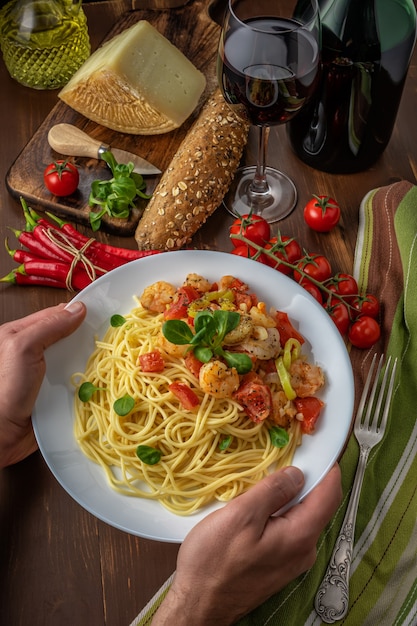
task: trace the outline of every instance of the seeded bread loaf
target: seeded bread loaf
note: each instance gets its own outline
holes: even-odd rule
[[[207,101],[186,137],[180,145],[169,166],[163,175],[139,222],[135,235],[139,249],[149,249],[170,250],[179,249],[189,242],[196,232],[221,203],[231,183],[241,158],[248,136],[249,124],[241,120],[226,103],[218,89]]]

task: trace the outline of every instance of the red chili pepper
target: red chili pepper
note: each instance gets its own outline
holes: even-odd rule
[[[41,225],[37,225],[32,232],[35,238],[44,246],[46,251],[48,251],[56,257],[67,263],[73,263],[74,255],[69,252],[61,247],[50,238],[48,234],[48,229]]]
[[[26,262],[21,268],[21,271],[29,275],[46,277],[50,277],[58,281],[64,283],[67,281],[70,268],[69,264],[58,261],[51,261],[35,260]],[[84,268],[78,266],[73,269],[71,277],[69,287],[75,290],[80,290],[91,284],[93,278],[89,276]],[[102,275],[102,272],[97,272],[96,277]]]
[[[43,286],[47,286],[56,288],[67,289],[67,285],[66,284],[52,278],[48,277],[32,275],[28,275],[23,273],[18,270],[14,270],[7,275],[6,277],[0,278],[0,282],[6,282],[11,284],[24,285]]]
[[[31,252],[35,255],[46,260],[50,259],[59,260],[61,259],[54,253],[45,249],[45,247],[34,236],[32,232],[24,231],[20,231],[13,229],[11,229],[14,233],[20,243],[24,246]]]
[[[92,245],[101,251],[105,252],[118,258],[123,258],[127,261],[134,260],[160,253],[163,251],[157,250],[133,250],[110,245],[95,240]],[[71,238],[77,240],[84,245],[89,241],[89,238],[81,233],[69,223],[63,221],[49,213],[46,214],[58,222],[62,231],[66,233]]]

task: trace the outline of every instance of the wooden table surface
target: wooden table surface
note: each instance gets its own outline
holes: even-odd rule
[[[89,625],[127,626],[174,569],[178,545],[141,539],[110,527],[81,508],[61,487],[52,475],[38,452],[29,459],[0,473],[0,623],[9,626],[58,626]],[[415,111],[417,100],[417,51],[411,64],[396,125],[389,145],[379,162],[368,171],[350,176],[329,175],[304,166],[291,152],[284,128],[272,129],[268,162],[285,170],[296,182],[300,199],[295,211],[278,225],[282,233],[296,237],[306,249],[325,253],[332,262],[334,271],[351,271],[356,239],[358,211],[361,199],[371,189],[403,179],[415,182],[417,173],[417,118]],[[0,103],[0,231],[3,242],[10,228],[23,228],[23,220],[19,202],[9,195],[4,182],[9,167],[57,102],[57,92],[37,91],[20,86],[10,78],[1,59],[0,64],[0,83],[2,87]],[[0,323],[26,315],[41,308],[70,299],[71,295],[60,290],[0,285]],[[342,219],[339,228],[329,234],[319,235],[308,230],[303,221],[302,208],[312,193],[333,195],[342,204]],[[97,46],[120,16],[134,5],[126,0],[85,5],[93,47]],[[227,232],[232,219],[221,207],[195,237],[194,246],[228,251],[231,247]],[[4,247],[0,246],[0,275],[6,274],[15,266]],[[135,247],[133,239],[99,236],[117,245]],[[252,132],[245,159],[253,163],[255,157],[254,138]]]

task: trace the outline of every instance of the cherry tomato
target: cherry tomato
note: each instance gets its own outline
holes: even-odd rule
[[[312,434],[315,429],[315,425],[319,416],[321,409],[325,404],[318,398],[314,397],[306,397],[304,398],[296,398],[294,401],[296,406],[297,412],[303,414],[303,420],[301,423],[301,429],[304,434]]]
[[[346,335],[349,329],[350,324],[350,320],[349,313],[347,306],[337,298],[331,298],[330,302],[324,303],[324,307],[334,322],[339,331],[342,336]]]
[[[191,388],[188,384],[180,381],[175,381],[168,386],[169,390],[175,395],[182,405],[186,410],[191,410],[200,404],[200,401],[197,395]]]
[[[232,254],[246,258],[250,258],[258,261],[267,265],[268,257],[262,253],[259,253],[258,251],[244,243],[238,242],[242,245],[233,248],[231,252]]]
[[[271,238],[264,246],[265,250],[270,250],[274,255],[274,259],[266,255],[266,264],[267,264],[288,276],[293,269],[279,262],[283,260],[294,265],[302,256],[302,251],[298,242],[293,238],[286,236],[281,236],[279,232],[277,237]]]
[[[79,181],[79,173],[77,168],[71,163],[66,160],[59,160],[52,163],[45,168],[43,177],[45,185],[50,192],[59,197],[73,194],[78,187]]]
[[[251,371],[243,377],[240,388],[232,395],[242,406],[246,414],[253,422],[258,423],[265,420],[270,414],[272,407],[272,398],[270,388],[262,381],[261,377]]]
[[[321,304],[323,303],[323,298],[322,294],[320,290],[317,286],[307,279],[303,279],[300,281],[300,285],[307,291]]]
[[[230,228],[230,234],[236,235],[240,234],[252,242],[260,246],[264,246],[266,242],[268,242],[270,238],[270,227],[267,221],[260,216],[256,215],[245,214],[235,220]],[[240,246],[243,243],[237,239],[231,237],[232,244],[236,247]]]
[[[354,321],[349,330],[348,335],[348,339],[352,345],[358,348],[365,349],[372,347],[377,342],[380,337],[381,331],[379,324],[375,319],[369,316],[363,315]]]
[[[332,277],[326,285],[330,290],[340,295],[345,296],[358,296],[358,287],[357,282],[355,278],[349,274],[343,273],[339,273]]]
[[[164,313],[164,317],[166,320],[177,319],[181,319],[187,317],[188,313],[188,305],[202,295],[197,290],[190,286],[182,286],[177,291],[172,302]]]
[[[370,294],[364,295],[359,295],[352,301],[352,305],[358,315],[360,314],[369,316],[375,318],[377,318],[379,311],[379,301],[374,295]]]
[[[314,195],[305,206],[304,211],[304,219],[308,226],[314,230],[320,232],[327,232],[334,228],[339,222],[341,212],[340,207],[336,200],[329,196],[321,195],[320,196]]]
[[[298,269],[302,271],[310,277],[320,282],[323,282],[327,280],[331,277],[332,273],[331,265],[326,257],[320,254],[312,253],[304,256],[296,265]],[[295,270],[294,273],[294,277],[297,282],[300,282],[304,277],[299,271]]]
[[[287,313],[282,311],[277,311],[275,316],[276,322],[276,327],[279,332],[281,345],[285,345],[288,339],[294,338],[298,340],[301,345],[305,342],[304,338],[293,326],[289,318]]]
[[[162,372],[165,367],[165,362],[159,350],[155,350],[144,354],[139,355],[139,361],[142,371],[147,372]]]

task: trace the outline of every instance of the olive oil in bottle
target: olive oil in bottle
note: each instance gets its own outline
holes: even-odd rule
[[[90,44],[86,18],[81,5],[81,0],[12,0],[0,10],[0,45],[6,67],[13,78],[23,85],[38,89],[56,89],[65,85],[90,54]]]

